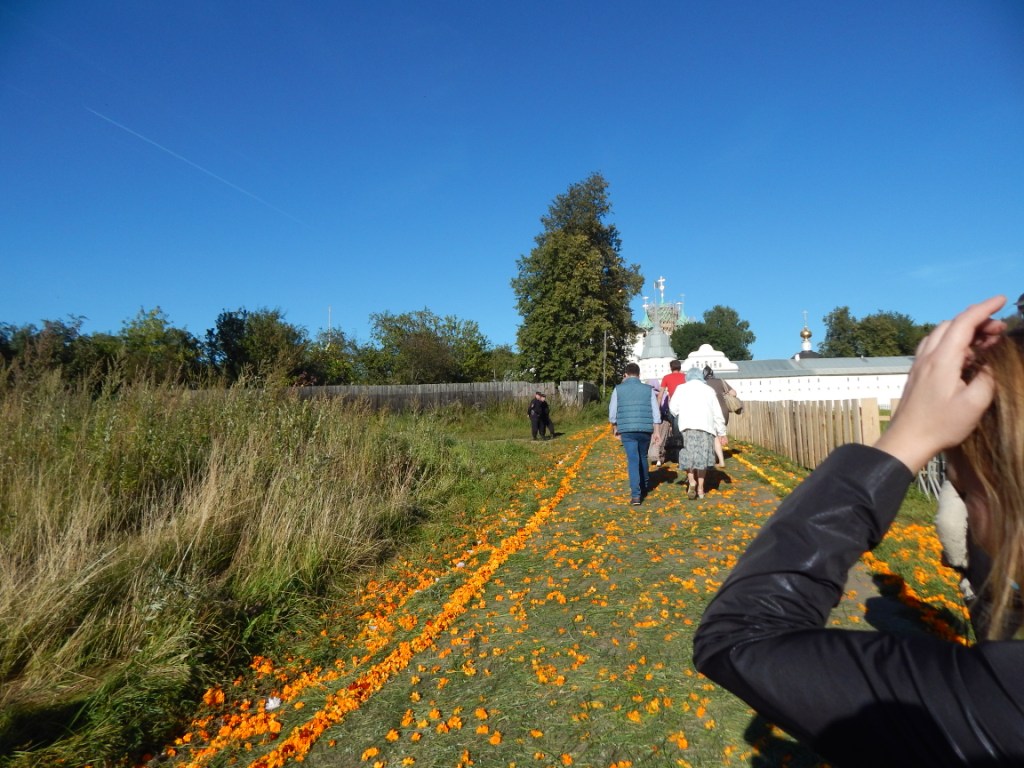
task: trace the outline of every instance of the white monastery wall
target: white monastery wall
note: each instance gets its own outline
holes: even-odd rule
[[[888,408],[892,400],[900,398],[907,381],[907,373],[895,374],[791,376],[759,378],[722,377],[736,390],[741,400],[758,401],[774,401],[791,400],[796,401],[841,400],[864,398],[877,398],[880,407]]]

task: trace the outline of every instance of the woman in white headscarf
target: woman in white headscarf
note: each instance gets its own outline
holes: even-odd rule
[[[686,382],[675,389],[669,404],[670,413],[676,417],[678,427],[683,437],[683,445],[679,457],[679,469],[687,471],[688,499],[704,498],[704,482],[708,467],[714,464],[716,459],[714,448],[717,437],[724,437],[726,433],[725,419],[715,391],[705,383],[700,369],[695,367],[686,373]]]

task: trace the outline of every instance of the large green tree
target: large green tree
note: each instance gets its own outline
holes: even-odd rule
[[[621,372],[637,330],[628,304],[640,292],[643,282],[638,265],[627,265],[621,255],[621,239],[614,224],[604,223],[612,208],[607,195],[608,182],[596,172],[555,198],[541,222],[544,228],[530,254],[517,260],[518,274],[511,282],[522,322],[516,334],[521,366],[536,381],[585,380],[599,382],[604,374],[612,378]]]
[[[150,310],[140,309],[134,318],[125,322],[120,333],[128,375],[132,378],[151,377],[158,381],[193,381],[198,375],[201,365],[201,345],[198,339],[186,330],[173,327],[167,316],[160,308]]]
[[[223,312],[218,316],[215,328],[207,330],[205,348],[207,359],[216,371],[232,382],[245,374],[259,376],[282,375],[291,381],[301,374],[309,342],[306,330],[285,321],[283,313],[277,309],[272,310],[263,308],[251,312],[245,309]]]
[[[846,305],[835,309],[823,318],[826,329],[825,339],[819,346],[819,353],[827,357],[869,357],[913,355],[919,342],[933,328],[934,324],[917,324],[906,314],[890,311],[879,311],[857,320]]]
[[[842,306],[834,309],[822,319],[825,326],[825,338],[819,345],[819,353],[826,357],[852,357],[859,356],[858,322],[851,312],[848,306]]]
[[[756,336],[750,329],[749,322],[741,319],[735,309],[721,305],[716,305],[704,312],[702,321],[697,321],[681,325],[672,332],[671,341],[673,349],[680,358],[684,358],[704,344],[709,344],[731,360],[750,360],[752,356],[749,348],[756,340]]]

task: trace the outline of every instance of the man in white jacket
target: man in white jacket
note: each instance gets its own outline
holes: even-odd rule
[[[695,367],[686,373],[686,383],[677,387],[669,402],[669,411],[676,417],[678,428],[682,435],[684,444],[679,456],[679,468],[687,470],[688,499],[704,498],[704,482],[708,467],[714,464],[716,459],[714,448],[717,435],[725,445],[726,439],[726,428],[724,415],[714,390],[704,382],[701,371]]]

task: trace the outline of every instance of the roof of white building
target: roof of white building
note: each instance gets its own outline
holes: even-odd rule
[[[914,358],[910,356],[889,356],[891,357],[824,358],[735,361],[738,370],[716,372],[716,376],[724,379],[735,378],[766,378],[800,376],[836,376],[897,374],[908,373]]]

